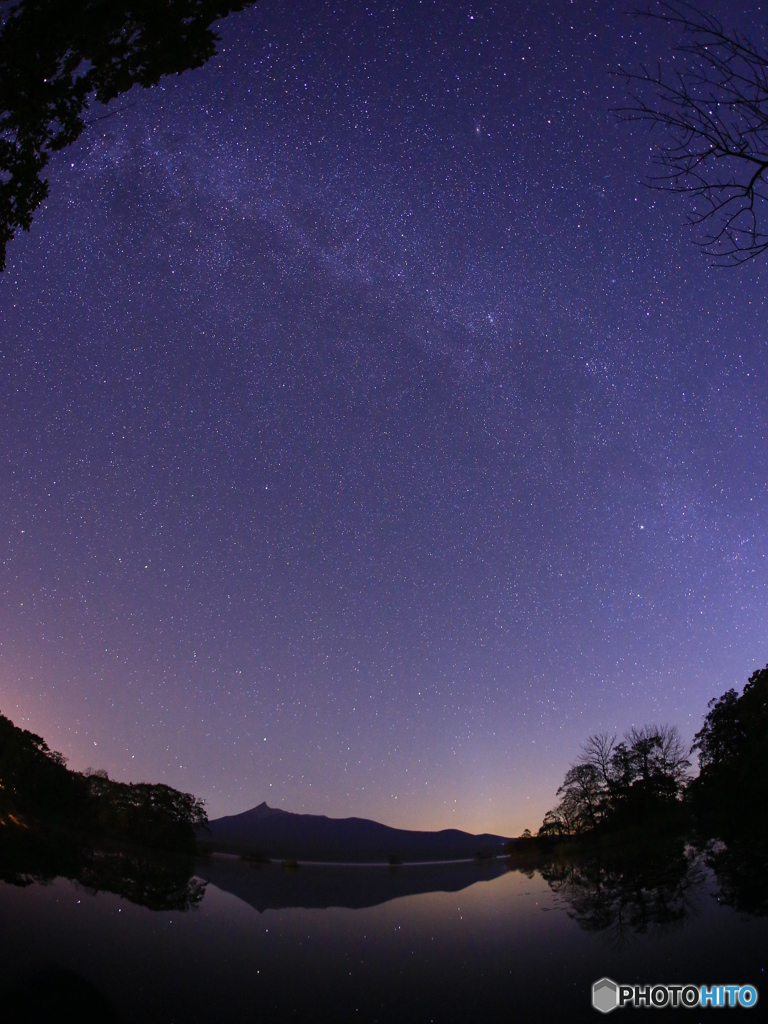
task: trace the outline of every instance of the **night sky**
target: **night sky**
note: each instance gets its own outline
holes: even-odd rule
[[[0,711],[64,752],[72,768],[102,767],[119,780],[162,781],[204,797],[211,817],[267,802],[294,811],[370,817],[398,826],[513,833],[537,827],[582,739],[648,722],[677,724],[689,742],[710,700],[768,662],[768,348],[766,264],[714,271],[693,244],[683,202],[643,187],[653,156],[647,128],[621,126],[609,112],[625,95],[610,67],[670,56],[676,37],[604,3],[263,2],[221,24],[219,54],[206,67],[129,94],[49,166],[50,196],[27,234],[10,243],[0,294]],[[765,44],[759,4],[711,6]]]

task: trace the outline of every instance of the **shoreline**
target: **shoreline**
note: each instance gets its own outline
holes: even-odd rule
[[[247,855],[238,854],[225,851],[211,851],[206,857],[238,861],[246,866],[267,867],[271,865],[282,866],[288,864],[303,867],[384,868],[395,869],[407,867],[431,867],[444,865],[467,864],[476,864],[480,866],[499,860],[509,860],[509,855],[504,853],[482,858],[472,857],[454,859],[421,861],[404,861],[394,864],[387,861],[317,861],[278,857],[269,859],[262,862],[256,861],[249,862]],[[200,860],[206,859],[200,856]]]

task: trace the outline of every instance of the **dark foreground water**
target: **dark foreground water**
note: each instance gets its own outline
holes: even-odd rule
[[[93,892],[65,878],[22,886],[0,882],[0,1020],[67,1020],[195,1022],[318,1021],[490,1021],[603,1019],[590,1006],[591,983],[605,974],[618,982],[752,983],[763,1000],[752,1010],[617,1010],[611,1020],[634,1018],[705,1020],[718,1013],[750,1013],[753,1020],[768,1019],[768,925],[760,892],[753,900],[754,884],[734,870],[716,875],[703,859],[689,854],[651,877],[640,863],[626,869],[594,862],[509,870],[506,864],[381,868],[259,867],[220,857],[195,866],[196,877],[208,881],[187,910],[153,910],[109,892]]]

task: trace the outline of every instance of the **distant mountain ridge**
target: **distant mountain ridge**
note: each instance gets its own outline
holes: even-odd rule
[[[200,833],[200,841],[210,849],[243,854],[260,854],[267,858],[345,862],[420,861],[462,859],[478,855],[501,854],[507,837],[485,833],[476,835],[453,829],[431,832],[396,829],[371,820],[354,817],[337,819],[321,815],[299,814],[272,808],[264,802],[248,811],[212,820],[208,825],[210,834]]]

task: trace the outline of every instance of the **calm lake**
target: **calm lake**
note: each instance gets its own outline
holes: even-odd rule
[[[768,995],[763,989],[768,952],[768,920],[758,913],[733,908],[745,905],[744,898],[696,856],[662,880],[592,866],[510,870],[505,862],[388,868],[250,866],[232,858],[215,857],[196,866],[195,875],[208,883],[194,910],[152,910],[108,892],[94,893],[67,879],[22,887],[0,882],[0,998],[15,1020],[58,1019],[67,1005],[83,1020],[205,1022],[341,1020],[373,1022],[518,1020],[524,1012],[544,1021],[601,1019],[590,1005],[591,983],[606,974],[618,982],[735,983],[756,985],[763,1003],[747,1013],[762,1020]],[[700,1020],[712,1010],[655,1010],[652,1019]],[[618,1010],[618,1020],[635,1011]]]

